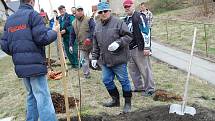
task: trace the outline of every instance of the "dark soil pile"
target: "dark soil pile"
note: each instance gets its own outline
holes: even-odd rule
[[[202,108],[197,106],[192,106],[196,108],[197,112],[198,113],[194,116],[188,115],[181,116],[174,114],[169,114],[169,106],[159,106],[150,109],[142,110],[137,111],[126,114],[122,114],[115,116],[102,115],[100,116],[88,116],[82,117],[82,121],[215,121],[215,110],[211,110],[206,108]],[[78,121],[77,118],[72,117],[73,120],[71,121]],[[66,121],[66,119],[61,119],[58,121]]]
[[[159,90],[161,89],[157,90],[156,90],[153,100],[156,101],[164,101],[162,102],[169,101],[174,101],[172,100],[178,101],[182,101],[182,97],[173,93],[169,92],[165,90]]]
[[[54,106],[55,110],[57,114],[62,113],[66,113],[65,101],[64,96],[58,93],[54,92],[50,94],[52,95],[51,96]],[[79,100],[74,98],[75,97],[70,97],[68,98],[69,102],[69,108],[74,108],[75,106],[75,99],[78,104],[79,102]]]
[[[142,110],[135,112],[134,112],[127,114],[123,114],[116,116],[115,116],[109,120],[106,121],[215,121],[215,110],[210,110],[206,108],[201,108],[197,106],[192,106],[196,108],[197,112],[198,113],[194,116],[188,115],[181,116],[174,114],[169,114],[169,106],[158,106],[160,107],[156,107],[146,110]]]

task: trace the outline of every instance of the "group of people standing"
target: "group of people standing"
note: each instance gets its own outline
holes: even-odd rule
[[[95,26],[94,18],[85,16],[84,9],[84,8],[80,6],[76,7],[72,7],[71,12],[72,10],[72,14],[67,13],[64,5],[58,6],[58,10],[60,14],[60,16],[58,16],[58,14],[56,10],[53,11],[55,18],[50,19],[50,27],[54,27],[54,20],[58,21],[60,25],[60,32],[63,39],[63,46],[65,51],[65,55],[68,59],[71,65],[71,68],[78,68],[79,64],[78,53],[80,53],[80,61],[83,71],[85,79],[86,78],[90,78],[89,59],[90,52],[92,51],[92,46],[93,34]],[[56,42],[57,44],[57,39]]]
[[[131,111],[131,104],[132,92],[142,92],[143,96],[151,96],[155,90],[155,84],[153,78],[150,57],[152,53],[151,46],[151,37],[152,15],[150,11],[145,8],[145,3],[141,3],[141,11],[136,11],[135,6],[132,0],[125,0],[122,4],[127,15],[123,20],[111,15],[111,10],[108,2],[100,2],[97,7],[97,19],[96,21],[94,16],[90,17],[85,16],[83,7],[72,7],[72,16],[66,12],[65,6],[62,5],[58,7],[60,16],[57,16],[57,10],[53,11],[55,14],[55,18],[50,19],[50,26],[52,30],[46,27],[41,15],[34,10],[35,0],[21,0],[21,4],[19,10],[14,14],[8,18],[4,28],[4,33],[0,43],[3,51],[12,56],[15,67],[15,71],[18,77],[22,78],[27,91],[27,121],[36,121],[40,117],[41,121],[57,121],[46,78],[47,70],[45,63],[45,46],[57,40],[57,33],[59,28],[63,39],[64,50],[73,68],[79,68],[79,60],[81,64],[84,76],[86,79],[90,78],[90,74],[89,63],[95,68],[100,65],[102,69],[102,80],[112,100],[102,105],[106,107],[120,107],[120,94],[114,82],[115,77],[118,79],[122,87],[123,96],[125,100],[123,110],[124,114]],[[134,84],[134,89],[132,90],[129,78],[128,77],[128,71]],[[60,27],[54,25],[56,19],[60,22]],[[91,63],[89,57],[90,53],[92,54]],[[78,58],[78,53],[80,53],[80,61]]]

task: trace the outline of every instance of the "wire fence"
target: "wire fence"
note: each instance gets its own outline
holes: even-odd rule
[[[158,41],[176,48],[177,49],[182,50],[188,52],[190,51],[192,43],[192,39],[193,35],[194,27],[197,27],[197,40],[194,55],[215,62],[215,24],[211,23],[194,22],[181,20],[172,19],[164,18],[154,18],[154,24],[152,30],[152,34],[156,41]]]

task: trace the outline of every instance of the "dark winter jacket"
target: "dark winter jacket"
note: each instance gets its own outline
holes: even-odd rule
[[[6,22],[4,29],[3,37],[1,39],[0,44],[3,51],[8,54],[12,56],[12,59],[15,66],[15,71],[18,77],[23,78],[37,76],[39,76],[47,74],[47,68],[45,62],[45,46],[56,40],[57,36],[57,33],[52,30],[50,30],[46,28],[42,18],[37,12],[33,10],[33,7],[27,4],[21,4],[17,12],[9,17]]]
[[[132,35],[129,30],[127,26],[123,21],[119,19],[114,17],[110,17],[110,18],[106,23],[98,22],[96,26],[95,31],[93,43],[93,48],[92,59],[95,60],[100,60],[101,64],[105,64],[106,66],[110,67],[121,64],[126,64],[128,60],[129,55],[128,52],[128,46],[132,39]],[[108,47],[112,42],[116,42],[120,45],[119,47],[116,51],[112,52],[108,51]]]
[[[149,41],[148,43],[147,41],[149,40],[147,39],[144,40],[144,37],[146,37],[146,39],[149,32],[149,30],[147,22],[146,16],[142,15],[140,12],[136,12],[136,10],[131,17],[127,16],[124,20],[128,26],[130,31],[131,31],[133,35],[133,39],[129,45],[130,50],[131,49],[135,49],[134,48],[138,47],[139,50],[150,49],[148,46]]]

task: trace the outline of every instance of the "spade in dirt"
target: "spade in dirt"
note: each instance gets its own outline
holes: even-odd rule
[[[193,53],[195,45],[196,37],[196,33],[197,29],[195,26],[194,33],[192,44],[191,54],[190,61],[188,69],[188,72],[186,81],[184,95],[182,103],[182,105],[178,104],[172,104],[170,107],[169,113],[175,113],[179,115],[189,114],[194,116],[196,113],[196,109],[193,107],[186,106],[187,103],[188,93],[189,80],[191,72],[191,69],[193,57]]]

